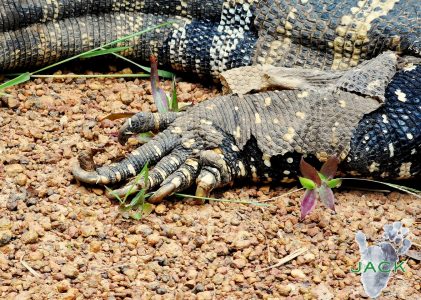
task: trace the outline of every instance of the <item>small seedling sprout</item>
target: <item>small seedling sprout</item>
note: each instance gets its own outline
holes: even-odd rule
[[[326,161],[319,172],[302,158],[300,164],[300,170],[303,177],[298,177],[301,184],[306,190],[301,201],[301,221],[314,210],[318,198],[329,208],[335,212],[335,205],[334,207],[335,198],[332,189],[340,186],[343,180],[354,180],[371,182],[385,185],[407,193],[421,199],[421,191],[411,188],[395,184],[368,179],[356,178],[333,178],[336,174],[339,161],[336,157],[332,156]]]

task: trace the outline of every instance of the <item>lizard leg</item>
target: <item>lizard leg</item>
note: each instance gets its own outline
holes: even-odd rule
[[[167,128],[177,117],[182,115],[184,113],[168,112],[164,113],[160,113],[140,112],[130,118],[124,123],[119,132],[118,141],[119,139],[120,144],[124,145],[132,134],[138,133],[142,133],[150,131],[158,132],[163,130]]]
[[[149,171],[148,182],[148,189],[152,189],[158,186],[171,174],[177,170],[188,157],[190,151],[182,148],[175,148],[171,153],[163,158]],[[115,194],[121,197],[126,195],[130,190],[134,193],[145,187],[144,184],[144,180],[142,179],[137,182],[133,179],[124,186],[118,189],[113,190],[112,193],[105,194],[110,198],[115,198]]]
[[[192,158],[188,158],[182,166],[176,171],[162,182],[161,187],[149,198],[149,202],[155,203],[159,203],[166,197],[174,193],[185,189],[191,186],[194,182],[198,175],[199,169],[199,163],[198,159]]]
[[[92,171],[85,170],[80,166],[80,162],[76,163],[72,168],[72,172],[76,179],[83,182],[91,184],[100,184],[104,185],[108,184],[112,184],[123,181],[138,174],[146,163],[152,165],[156,163],[168,153],[176,147],[179,142],[179,136],[166,130],[157,135],[149,142],[136,149],[123,160],[117,163],[97,168]]]

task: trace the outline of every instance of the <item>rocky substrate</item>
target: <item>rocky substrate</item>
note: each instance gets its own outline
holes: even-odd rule
[[[281,197],[287,190],[279,187],[249,186],[216,192],[214,196],[219,198],[264,201],[271,199],[269,207],[262,208],[247,204],[213,202],[199,205],[191,201],[170,199],[155,207],[150,215],[139,221],[127,218],[120,213],[117,203],[106,198],[101,188],[87,188],[76,183],[69,172],[70,164],[80,151],[94,146],[103,150],[95,156],[98,164],[108,163],[121,157],[138,143],[132,138],[127,147],[119,146],[115,137],[122,120],[97,122],[111,112],[134,111],[155,111],[148,81],[115,79],[86,79],[47,80],[37,79],[8,90],[12,97],[3,97],[0,112],[0,299],[284,299],[359,299],[365,296],[358,276],[350,271],[359,261],[358,247],[354,240],[355,233],[360,229],[373,241],[379,239],[384,223],[400,220],[411,230],[411,241],[421,245],[421,203],[415,197],[395,192],[391,193],[348,191],[337,192],[337,215],[320,206],[303,222],[298,221],[300,192]],[[406,272],[395,273],[380,299],[421,299],[421,270],[419,261],[410,258],[405,265]],[[180,102],[201,101],[219,94],[218,90],[182,81],[177,87]],[[307,251],[278,267],[269,268],[286,256],[304,247]],[[163,84],[169,90],[170,81]]]

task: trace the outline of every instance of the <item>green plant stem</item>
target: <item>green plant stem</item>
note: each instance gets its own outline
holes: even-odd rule
[[[55,74],[47,75],[49,74],[45,75],[31,75],[32,78],[147,78],[151,75],[147,74],[106,74],[91,75],[73,74],[53,75]]]
[[[358,178],[338,178],[336,179],[347,180],[353,180],[360,181],[371,182],[380,184],[388,186],[407,193],[412,195],[416,197],[421,199],[421,191],[419,191],[415,189],[409,188],[395,184],[389,183],[384,182],[370,179]]]
[[[143,34],[150,31],[172,24],[173,22],[169,21],[171,22],[167,22],[153,26],[149,27],[148,28],[138,32],[128,35],[100,46],[87,51],[76,55],[58,62],[42,68],[35,71],[30,74],[36,74],[52,68],[62,64],[68,62],[85,55],[102,49],[133,38]]]
[[[152,68],[143,66],[128,58],[116,53],[111,53],[116,57],[128,62],[140,68],[148,73],[149,73],[150,73],[151,69]],[[174,74],[170,72],[161,70],[158,70],[158,75],[164,78],[173,78],[174,76]],[[148,74],[148,78],[150,75]]]
[[[10,80],[2,84],[0,89],[2,89],[27,81],[32,77],[36,77],[34,75],[62,64],[87,55],[92,54],[98,50],[102,50],[107,51],[104,48],[114,45],[141,35],[147,32],[169,25],[173,23],[173,21],[169,21],[164,23],[149,27],[141,31],[128,35],[105,44],[87,51],[78,54],[47,66],[30,73],[31,72],[22,73],[17,77]],[[138,66],[145,70],[151,69],[142,66],[128,59],[124,58],[127,61]],[[123,57],[115,53],[112,54],[116,55],[123,59]],[[170,79],[173,73],[167,72],[171,74]],[[165,78],[167,76],[161,75]],[[130,77],[129,75],[125,77]],[[61,78],[66,78],[65,76]],[[1,93],[2,95],[5,93]]]

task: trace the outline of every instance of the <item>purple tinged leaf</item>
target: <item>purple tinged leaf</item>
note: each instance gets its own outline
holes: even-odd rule
[[[306,192],[305,192],[301,202],[301,220],[302,220],[315,208],[316,204],[317,194],[316,190],[306,190]]]
[[[316,169],[305,161],[302,156],[300,163],[300,169],[301,173],[303,176],[304,177],[311,180],[316,183],[317,187],[321,185],[321,180]]]
[[[333,179],[336,174],[339,162],[339,159],[335,156],[331,156],[322,166],[320,172],[322,174],[329,179]]]
[[[169,108],[169,105],[167,97],[163,89],[161,88],[159,80],[158,71],[158,61],[156,57],[152,55],[150,57],[151,69],[151,73],[150,71],[151,77],[151,89],[154,101],[157,107],[158,111],[158,112],[162,113],[164,112],[168,112]]]
[[[323,182],[321,186],[318,190],[320,198],[320,199],[326,206],[334,211],[335,211],[334,203],[335,201],[334,195],[332,190],[328,187],[326,183]]]

